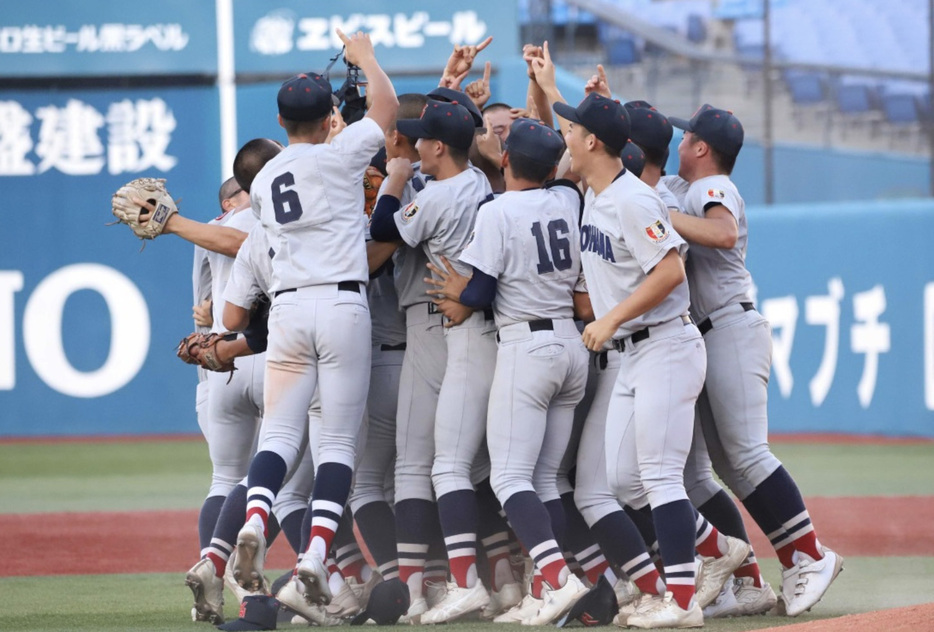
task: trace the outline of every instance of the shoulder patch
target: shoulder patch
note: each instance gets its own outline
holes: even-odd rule
[[[420,208],[413,202],[406,206],[403,210],[402,215],[403,221],[409,221],[417,212]]]
[[[666,240],[670,234],[664,225],[661,221],[656,221],[656,222],[646,227],[645,228],[645,232],[649,240],[655,243],[660,243]]]
[[[725,191],[721,189],[708,189],[707,193],[707,197],[714,199],[721,200],[725,198]]]

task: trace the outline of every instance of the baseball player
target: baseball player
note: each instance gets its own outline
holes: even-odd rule
[[[745,481],[752,490],[734,489],[764,532],[776,543],[776,538],[784,538],[776,548],[783,567],[781,597],[788,615],[795,616],[806,611],[818,602],[842,568],[843,557],[820,544],[801,495],[793,479],[769,449],[767,438],[767,385],[771,359],[771,332],[768,322],[756,311],[752,302],[752,279],[746,268],[747,222],[742,198],[729,177],[744,139],[743,126],[732,113],[704,104],[690,120],[671,118],[671,124],[686,131],[679,147],[679,176],[690,184],[684,199],[684,213],[672,213],[673,226],[692,244],[687,270],[691,293],[691,310],[704,337],[708,362],[701,421],[712,457],[722,451],[728,482],[731,476]]]
[[[491,462],[491,482],[510,523],[548,585],[540,609],[522,623],[534,625],[548,624],[563,615],[587,589],[567,567],[559,541],[563,535],[564,516],[557,485],[557,473],[570,436],[574,408],[584,394],[586,353],[573,320],[574,289],[580,277],[578,223],[582,199],[574,183],[559,180],[543,188],[545,181],[552,178],[565,146],[558,133],[538,121],[520,118],[511,125],[502,162],[506,180],[506,193],[480,209],[471,242],[460,256],[460,262],[473,267],[469,283],[448,264],[445,271],[432,268],[443,279],[432,283],[440,288],[438,294],[478,310],[493,304],[499,344],[487,418],[487,433]],[[517,593],[509,606],[519,602]]]
[[[483,312],[468,315],[467,309],[458,320],[462,324],[445,332],[446,366],[439,367],[442,379],[435,418],[421,420],[427,424],[417,432],[434,434],[434,459],[431,475],[453,580],[449,585],[446,597],[420,617],[422,622],[439,623],[487,605],[490,599],[476,572],[477,507],[470,469],[484,439],[486,405],[495,355],[492,320],[487,320]],[[430,100],[419,119],[400,119],[396,124],[399,132],[410,138],[416,138],[421,172],[434,177],[406,208],[394,208],[412,172],[409,162],[398,158],[389,162],[386,195],[377,206],[371,229],[374,238],[384,241],[404,241],[411,247],[421,246],[431,262],[442,266],[441,256],[456,258],[468,241],[479,205],[491,195],[488,181],[479,171],[468,166],[467,153],[474,139],[475,122],[464,105]],[[422,452],[418,457],[422,498],[431,494],[423,473],[430,457]],[[408,452],[416,442],[408,441],[396,449]],[[400,486],[397,475],[397,495],[408,492]],[[407,430],[414,431],[410,417]],[[396,467],[404,466],[402,458]]]
[[[308,417],[308,407],[317,387],[321,402],[322,420],[312,504],[313,515],[309,547],[296,570],[309,601],[327,604],[331,599],[325,560],[350,491],[355,454],[355,442],[363,417],[370,370],[371,322],[361,284],[367,283],[368,271],[360,209],[364,207],[363,175],[372,157],[384,143],[384,134],[399,107],[392,84],[377,62],[369,36],[359,33],[349,37],[339,30],[347,61],[361,68],[368,78],[370,107],[365,117],[342,130],[327,145],[332,104],[330,84],[317,74],[300,74],[285,82],[278,93],[279,118],[290,144],[261,170],[251,188],[252,209],[260,218],[271,247],[273,275],[266,372],[265,433],[249,471],[247,521],[238,537],[234,574],[241,585],[255,586],[261,583],[269,512],[287,471],[297,458]]]

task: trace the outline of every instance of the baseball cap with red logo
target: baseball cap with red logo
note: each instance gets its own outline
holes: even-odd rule
[[[276,630],[279,607],[279,603],[274,597],[267,595],[246,595],[240,605],[239,619],[220,625],[217,629],[232,632],[243,632],[263,630]]]
[[[469,149],[473,141],[475,133],[474,119],[463,105],[429,99],[419,119],[398,119],[397,128],[400,133],[410,138],[421,138],[438,140],[447,145],[464,150]]]
[[[557,627],[566,627],[575,620],[587,627],[603,626],[611,624],[619,612],[619,608],[615,592],[604,575],[601,575],[596,585],[580,598],[571,608],[567,614],[556,623]]]
[[[744,140],[744,130],[738,119],[729,111],[716,108],[708,104],[704,104],[697,111],[690,120],[670,117],[669,121],[675,127],[693,133],[721,154],[729,157],[738,155]]]
[[[629,139],[630,133],[630,126],[629,117],[625,109],[618,101],[604,97],[596,93],[590,93],[576,108],[564,103],[554,103],[554,110],[560,116],[574,123],[581,125],[596,136],[599,140],[617,153],[621,152]]]
[[[540,121],[527,118],[517,118],[510,127],[510,132],[505,143],[506,150],[511,154],[520,154],[534,161],[552,165],[556,165],[565,151],[565,143],[559,134],[549,126]]]
[[[279,114],[285,119],[293,121],[314,121],[322,118],[331,112],[332,107],[338,104],[338,100],[333,95],[330,83],[322,76],[316,73],[301,73],[285,81],[280,88],[277,98]]]

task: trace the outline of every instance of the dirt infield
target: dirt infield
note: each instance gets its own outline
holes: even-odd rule
[[[4,576],[164,572],[184,572],[198,559],[197,532],[197,510],[158,512],[56,513],[0,515],[0,530],[19,546],[5,553]],[[808,506],[821,537],[844,555],[875,556],[934,555],[934,497],[887,497],[827,498],[808,498]],[[294,556],[283,538],[279,538],[270,550],[269,568],[287,568],[294,564]],[[761,532],[751,532],[754,547],[759,557],[775,556]]]
[[[900,608],[883,610],[791,625],[762,629],[757,632],[880,632],[929,632],[934,630],[934,603]]]

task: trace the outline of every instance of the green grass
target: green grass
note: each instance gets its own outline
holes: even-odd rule
[[[209,483],[210,466],[206,445],[200,440],[112,443],[0,444],[0,513],[27,513],[57,511],[95,511],[191,509],[199,508]],[[779,444],[774,445],[775,454],[785,463],[806,496],[929,495],[934,489],[934,444],[904,445]]]
[[[205,624],[194,624],[189,620],[190,592],[184,587],[181,574],[147,574],[137,575],[8,578],[0,579],[0,592],[4,602],[0,622],[1,630],[29,632],[62,632],[76,630],[114,631],[131,630],[159,632],[180,630],[207,631],[212,629]],[[761,617],[708,621],[705,629],[713,632],[744,631],[927,602],[934,593],[934,558],[855,558],[847,560],[845,569],[824,600],[813,611],[795,619],[771,617]],[[475,632],[502,631],[504,626],[475,622],[447,624],[444,632]],[[282,629],[308,629],[283,623]],[[228,616],[236,614],[235,608],[228,606]],[[233,596],[227,593],[227,604],[233,603]],[[777,583],[777,577],[769,575],[768,580]],[[555,629],[541,626],[542,631]]]

